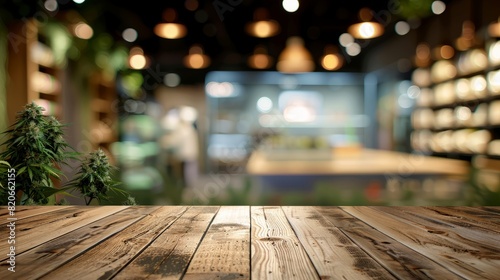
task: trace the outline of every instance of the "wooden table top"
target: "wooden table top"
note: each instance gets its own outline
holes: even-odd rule
[[[310,160],[294,158],[290,151],[290,158],[286,160],[272,160],[267,158],[265,153],[257,150],[252,153],[246,166],[248,174],[265,176],[270,175],[384,175],[397,174],[401,176],[430,175],[465,176],[469,174],[470,166],[468,162],[454,159],[426,156],[418,154],[412,154],[390,151],[367,149],[360,149],[358,150],[345,152],[341,150],[336,150],[332,151],[331,159],[323,160]]]
[[[0,211],[0,260],[0,279],[239,279],[465,279],[500,279],[500,207],[363,207],[233,206],[107,206],[94,207],[72,206],[47,206],[43,207],[16,207],[15,217],[15,272],[8,271],[7,254],[11,248],[8,242],[10,220],[5,206]]]

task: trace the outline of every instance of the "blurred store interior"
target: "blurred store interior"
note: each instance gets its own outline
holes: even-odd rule
[[[0,131],[6,131],[25,104],[34,102],[65,124],[66,139],[77,152],[85,153],[102,148],[117,168],[116,177],[121,183],[120,187],[132,193],[139,204],[364,205],[500,205],[500,2],[495,0],[347,0],[233,0],[123,1],[72,0],[8,1],[0,0]],[[71,163],[62,169],[70,178],[78,167]],[[69,199],[75,205],[83,202]]]

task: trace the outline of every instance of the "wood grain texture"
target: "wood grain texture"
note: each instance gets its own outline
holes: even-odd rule
[[[471,243],[461,240],[453,240],[442,237],[452,233],[449,228],[442,226],[438,226],[428,229],[413,222],[411,216],[403,218],[389,214],[391,208],[384,209],[377,207],[378,211],[373,207],[341,207],[347,212],[374,227],[378,230],[421,254],[431,257],[435,261],[441,264],[451,271],[462,277],[472,279],[498,279],[498,267],[500,267],[500,258],[498,254],[485,253],[474,247]]]
[[[133,207],[124,210],[104,218],[95,222],[89,223],[82,227],[29,250],[19,255],[17,259],[17,279],[31,279],[40,277],[84,253],[91,248],[137,221],[158,208],[159,207]],[[0,271],[0,279],[10,276],[6,268]]]
[[[319,276],[305,251],[290,225],[285,215],[280,207],[252,207],[252,273],[252,279],[319,279]]]
[[[398,279],[463,279],[437,263],[425,256],[401,244],[396,240],[386,235],[337,207],[316,207],[317,211],[322,214],[324,218],[334,225],[356,244],[372,258]]]
[[[85,225],[89,223],[123,210],[129,206],[101,206],[99,207],[63,207],[59,210],[46,213],[42,215],[36,215],[16,222],[16,253],[19,254],[38,245],[60,236]],[[0,252],[5,252],[9,245],[6,240],[8,234],[2,234],[0,238]],[[4,260],[7,258],[2,254],[0,260]],[[6,229],[6,227],[2,227],[2,231]]]
[[[49,212],[59,210],[62,208],[59,206],[28,206],[30,207],[24,206],[16,206],[14,213],[14,216],[10,216],[7,207],[2,207],[0,210],[0,226],[9,222],[6,218],[16,218],[18,221],[35,215],[40,215]]]
[[[89,250],[84,254],[45,275],[42,279],[97,279],[102,280],[111,278],[164,231],[187,210],[187,207],[164,206],[160,208],[118,233],[112,238],[104,241]]]
[[[215,215],[220,207],[191,207],[152,243],[137,257],[112,279],[123,279],[180,279],[183,275],[202,238]]]
[[[6,271],[9,265],[4,258],[0,264],[0,279],[196,279],[432,279],[498,279],[500,263],[500,207],[384,207],[380,206],[342,207],[277,206],[273,207],[247,206],[59,206],[55,208],[35,207],[21,207],[20,218],[16,222],[16,274]],[[7,250],[8,227],[4,225],[0,230],[0,252]]]
[[[218,212],[196,251],[183,279],[250,279],[250,213],[248,206],[222,206]]]
[[[347,236],[313,208],[311,207],[282,207],[300,242],[307,252],[320,276],[323,279],[396,279],[353,242]]]

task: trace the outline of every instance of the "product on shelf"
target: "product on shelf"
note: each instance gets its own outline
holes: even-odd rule
[[[431,106],[433,102],[433,93],[432,89],[428,88],[421,88],[420,90],[420,94],[418,95],[417,100],[416,102],[418,106],[425,107]]]
[[[59,81],[53,76],[46,73],[41,72],[37,71],[32,74],[31,81],[31,85],[34,91],[47,94],[53,94],[58,93],[61,87]]]
[[[496,101],[491,102],[489,108],[489,123],[493,125],[497,125],[500,124],[500,100],[496,100]]]
[[[33,62],[46,67],[53,67],[55,63],[54,56],[52,51],[49,47],[42,43],[38,41],[36,41],[32,46],[30,54],[30,57]]]
[[[416,85],[420,87],[427,87],[431,85],[431,74],[429,69],[425,68],[417,68],[412,74],[412,82]]]
[[[468,137],[475,131],[472,129],[461,129],[456,131],[455,131],[452,136],[452,140],[454,148],[457,152],[464,153],[470,153],[471,151],[468,146]]]
[[[473,124],[472,112],[470,108],[465,106],[456,106],[454,110],[454,118],[456,121],[456,125],[459,126],[472,126]]]
[[[455,93],[454,88],[455,90],[454,83],[452,82],[444,82],[446,83],[439,84],[435,86],[434,91],[435,94],[434,99],[434,104],[437,105],[446,105],[451,104],[456,101],[455,100]]]
[[[424,128],[430,128],[433,126],[434,120],[434,112],[430,109],[418,109],[420,110],[415,110],[412,115],[412,123],[414,128],[419,128],[417,129]]]
[[[431,78],[432,82],[437,83],[454,78],[457,74],[457,70],[455,66],[452,61],[448,60],[440,60],[436,62],[435,62],[431,68]]]
[[[472,125],[475,126],[486,126],[488,121],[488,104],[486,103],[480,103],[476,108],[472,116]]]
[[[467,136],[468,148],[472,153],[478,154],[482,154],[486,153],[487,147],[491,139],[491,133],[487,130],[477,130]]]
[[[489,48],[488,55],[489,62],[491,66],[495,66],[500,65],[500,41],[496,41],[496,42],[491,44]]]
[[[430,149],[429,144],[431,141],[432,136],[432,132],[429,130],[419,130],[412,132],[410,138],[413,149],[421,151],[427,151]]]
[[[454,125],[455,120],[454,113],[453,109],[449,108],[444,108],[446,109],[441,109],[436,112],[434,127],[438,129],[448,128],[452,128]]]
[[[430,145],[432,150],[439,153],[452,152],[454,148],[453,141],[453,131],[451,130],[448,130],[440,132],[434,134],[431,141]]]
[[[458,61],[457,67],[459,75],[465,75],[486,69],[488,65],[488,58],[486,54],[485,50],[477,48],[479,49],[473,49],[466,52],[461,55]]]
[[[470,100],[474,98],[474,96],[471,90],[470,80],[466,78],[462,78],[455,81],[455,87],[456,97],[460,100]]]
[[[496,139],[498,140],[492,140],[488,145],[487,152],[489,155],[500,156],[500,139]]]
[[[488,76],[488,88],[489,92],[493,95],[497,95],[500,94],[500,70],[495,70],[497,71],[492,71],[488,73],[487,78]]]
[[[477,98],[482,98],[486,97],[487,93],[486,88],[487,90],[487,84],[486,80],[483,75],[477,75],[473,77],[472,77],[470,81],[470,87],[472,92],[475,96]]]

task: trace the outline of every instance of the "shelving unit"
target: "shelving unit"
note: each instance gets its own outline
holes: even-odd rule
[[[117,113],[114,105],[118,97],[116,91],[115,80],[100,72],[95,72],[90,79],[91,105],[92,114],[90,126],[94,149],[100,148],[111,157],[111,153],[109,152],[111,143],[117,141]]]
[[[472,160],[473,156],[481,155],[489,157],[500,157],[500,41],[492,41],[486,43],[484,49],[476,48],[459,53],[456,60],[440,61],[435,62],[431,67],[426,69],[420,68],[414,72],[413,82],[421,88],[421,94],[417,100],[417,106],[412,114],[412,123],[414,130],[412,134],[412,146],[415,150],[432,153],[433,155]],[[436,77],[436,73],[441,73],[441,77]],[[468,64],[474,66],[468,68]]]
[[[8,120],[11,125],[15,119],[16,114],[28,103],[34,102],[45,108],[44,114],[51,115],[61,118],[62,116],[61,104],[62,100],[62,85],[60,80],[61,70],[56,64],[53,53],[46,43],[46,38],[40,34],[40,28],[39,23],[35,20],[28,20],[12,27],[9,31],[10,40],[8,46],[8,52],[9,56],[8,63],[9,82],[7,84]]]

